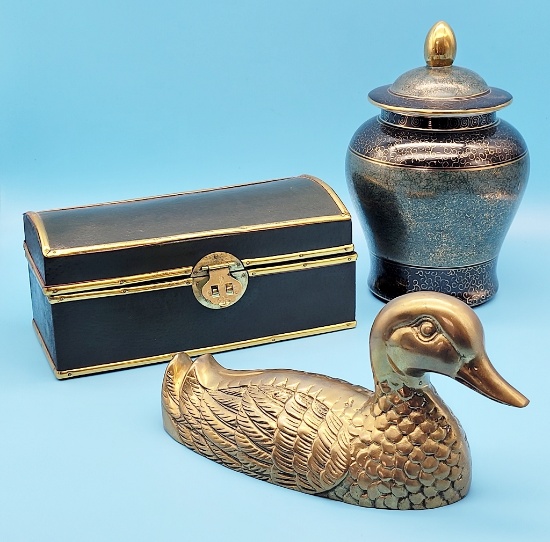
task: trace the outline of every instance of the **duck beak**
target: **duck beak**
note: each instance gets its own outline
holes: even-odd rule
[[[512,406],[519,407],[524,407],[530,402],[527,398],[507,382],[496,370],[493,366],[485,353],[476,357],[471,361],[463,365],[456,375],[456,380],[486,396],[498,402]]]

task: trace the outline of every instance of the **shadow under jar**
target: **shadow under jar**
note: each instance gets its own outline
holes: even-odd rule
[[[526,145],[518,130],[496,116],[496,111],[508,105],[513,97],[507,92],[490,86],[475,72],[452,65],[457,45],[452,30],[444,21],[433,26],[426,39],[425,54],[427,65],[407,72],[390,85],[377,88],[369,93],[370,101],[381,108],[380,115],[365,122],[352,137],[346,157],[346,173],[350,190],[356,204],[371,253],[370,289],[379,299],[388,300],[411,291],[430,290],[454,295],[474,307],[487,301],[497,292],[496,264],[499,251],[523,195],[529,172],[529,159]]]

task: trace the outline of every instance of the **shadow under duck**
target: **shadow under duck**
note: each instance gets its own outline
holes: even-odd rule
[[[375,385],[374,392],[331,377],[283,369],[247,371],[228,370],[219,365],[211,355],[204,355],[193,361],[184,353],[177,354],[167,367],[162,388],[163,426],[174,439],[202,455],[235,470],[287,488],[367,507],[395,509],[426,509],[451,504],[467,495],[471,479],[471,461],[466,437],[458,421],[430,384],[429,372],[444,374],[499,402],[518,407],[525,407],[529,401],[497,373],[485,353],[482,325],[472,309],[454,297],[430,292],[418,292],[399,297],[387,304],[375,319],[370,336],[370,353]]]

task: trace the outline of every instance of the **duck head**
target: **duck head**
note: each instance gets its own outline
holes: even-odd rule
[[[495,401],[518,407],[526,406],[529,400],[502,378],[494,368],[485,352],[483,328],[479,319],[472,309],[463,302],[448,295],[432,292],[416,292],[401,296],[389,302],[378,315],[373,324],[370,341],[373,370],[377,382],[386,382],[393,388],[397,389],[405,385],[412,388],[420,388],[429,384],[429,373],[433,372],[449,376]]]

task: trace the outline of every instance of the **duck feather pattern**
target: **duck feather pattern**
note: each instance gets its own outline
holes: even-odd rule
[[[470,454],[465,435],[457,419],[439,397],[429,381],[429,371],[445,374],[495,400],[514,406],[525,406],[529,401],[497,374],[485,354],[482,328],[478,318],[464,303],[448,296],[431,292],[418,292],[391,301],[378,315],[371,332],[370,351],[375,386],[374,392],[327,376],[282,369],[250,371],[232,371],[221,366],[208,353],[193,361],[184,353],[177,354],[166,369],[162,390],[162,408],[165,428],[174,439],[211,460],[254,477],[288,488],[362,506],[405,510],[432,508],[456,502],[467,494],[471,480]]]

